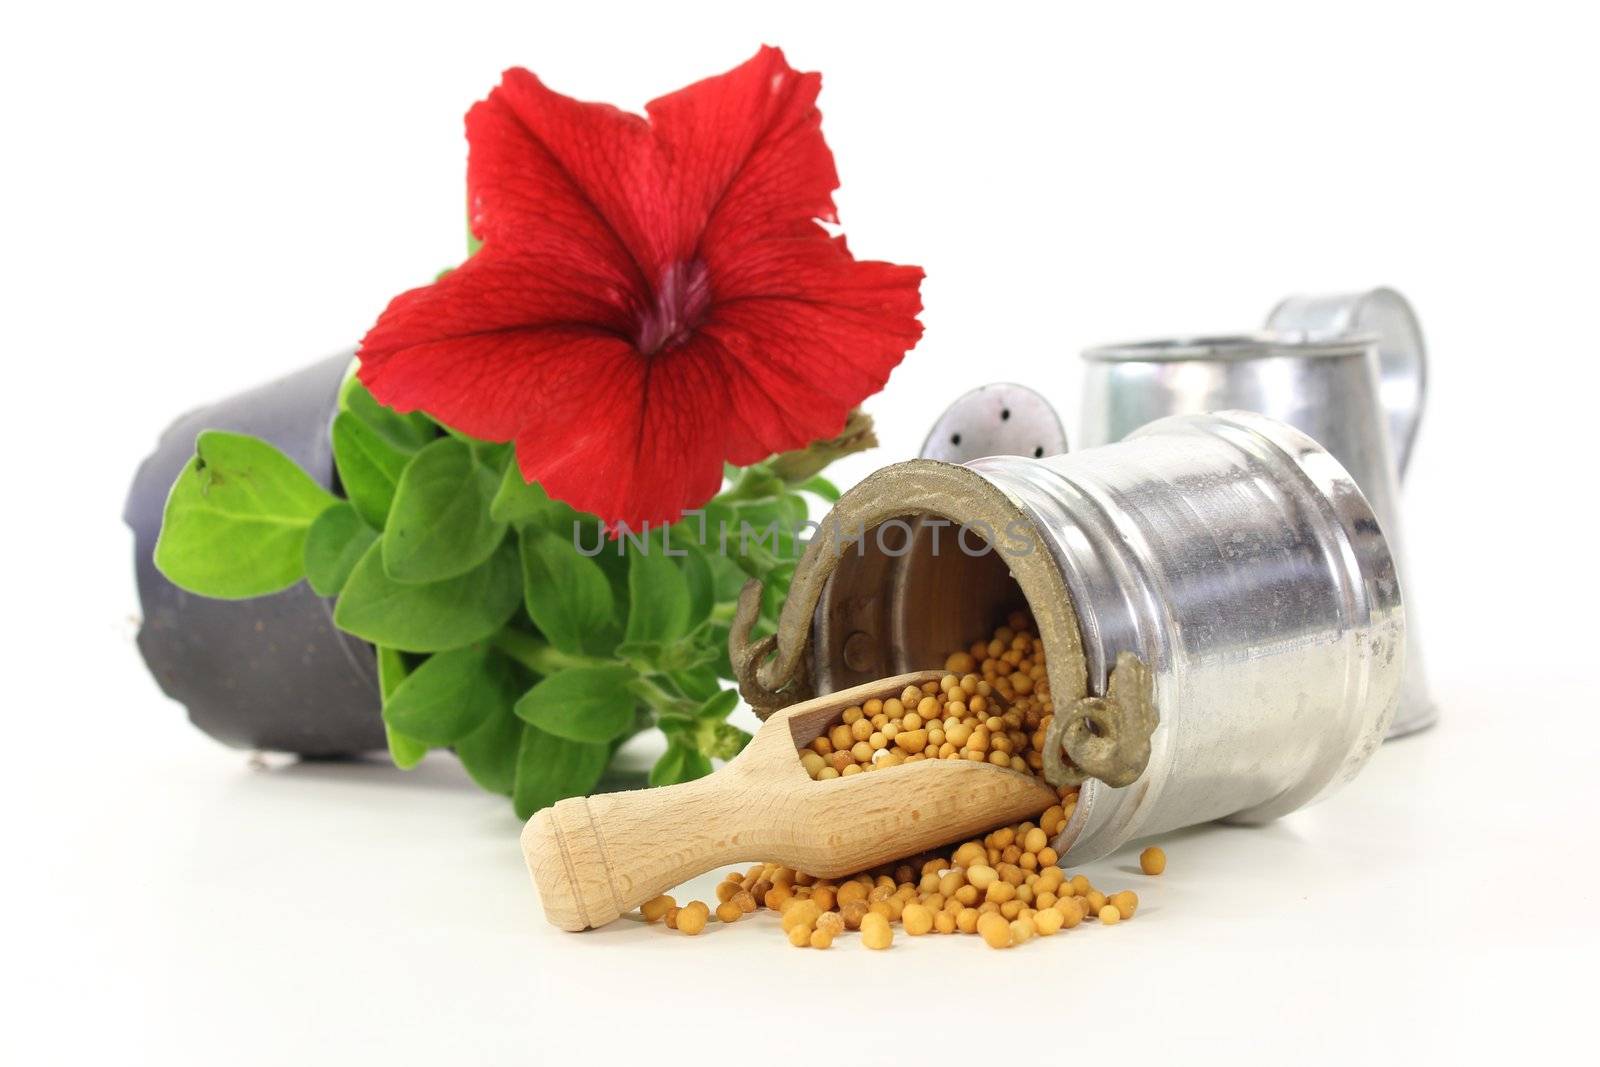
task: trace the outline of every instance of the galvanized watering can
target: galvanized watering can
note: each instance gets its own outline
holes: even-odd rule
[[[1289,297],[1269,315],[1266,334],[1163,340],[1098,347],[1086,352],[1080,431],[1084,448],[1121,440],[1144,424],[1169,415],[1226,409],[1252,410],[1274,417],[1310,435],[1349,471],[1366,496],[1405,575],[1399,490],[1419,428],[1425,392],[1425,349],[1416,319],[1404,297],[1389,288],[1360,293]],[[1400,704],[1389,736],[1407,734],[1431,724],[1438,714],[1426,687],[1414,606],[1409,597],[1407,668]]]

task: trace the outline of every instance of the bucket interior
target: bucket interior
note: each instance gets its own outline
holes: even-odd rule
[[[835,691],[890,675],[942,668],[951,652],[969,649],[975,641],[984,641],[1017,610],[1042,623],[999,546],[969,526],[964,542],[957,538],[958,525],[926,513],[909,513],[867,530],[860,543],[844,554],[829,581],[814,619],[814,673],[819,693]],[[1063,857],[1083,831],[1100,783],[1087,782],[1071,817],[1052,844]],[[1052,634],[1044,635],[1054,689],[1058,665],[1052,651]],[[1081,664],[1081,652],[1076,658],[1056,641],[1063,662]]]
[[[815,644],[820,691],[831,691],[894,674],[942,667],[949,654],[987,637],[1014,610],[1028,611],[1028,602],[1001,552],[979,532],[930,514],[909,513],[867,529],[859,542],[844,553],[830,580],[816,619]]]

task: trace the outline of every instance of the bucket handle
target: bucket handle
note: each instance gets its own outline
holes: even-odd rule
[[[1000,517],[1010,514],[1023,518],[1013,502],[969,467],[928,459],[915,459],[879,469],[842,495],[807,545],[795,569],[773,635],[753,637],[762,604],[762,583],[752,578],[742,590],[730,628],[729,652],[743,698],[763,720],[779,709],[811,696],[813,618],[826,586],[848,550],[858,551],[866,532],[909,514],[938,514],[959,523],[973,519],[973,511],[993,528],[1004,525]],[[1049,551],[1037,532],[1028,525],[1029,549],[1010,562],[1014,575],[1026,591],[1029,574],[1042,587],[1054,583],[1035,608],[1041,626],[1050,624],[1070,654],[1050,673],[1062,680],[1055,697],[1059,701],[1087,696],[1087,678],[1078,623],[1059,572],[1049,562]],[[1060,621],[1038,616],[1046,603],[1062,605]]]
[[[1365,292],[1290,296],[1281,301],[1268,316],[1267,327],[1273,332],[1316,340],[1368,335],[1376,341],[1379,396],[1399,480],[1404,480],[1420,425],[1426,397],[1426,351],[1418,320],[1407,299],[1394,288],[1377,288]]]
[[[1018,505],[969,467],[920,458],[883,468],[843,494],[806,548],[794,572],[774,633],[754,637],[763,602],[763,583],[753,578],[742,589],[729,632],[729,653],[742,696],[761,719],[812,695],[814,618],[825,589],[847,550],[884,522],[911,514],[936,514],[960,523],[982,520],[997,528],[1007,514],[1022,520]],[[1011,574],[1028,598],[1042,637],[1053,647],[1050,675],[1057,712],[1047,739],[1045,780],[1056,787],[1095,778],[1115,787],[1128,786],[1142,775],[1152,755],[1151,738],[1159,722],[1151,671],[1132,652],[1119,653],[1104,697],[1090,697],[1081,633],[1064,578],[1036,529],[1023,521],[1029,548],[1010,559]]]

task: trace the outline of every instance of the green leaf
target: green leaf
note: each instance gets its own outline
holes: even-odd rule
[[[584,557],[592,559],[606,574],[612,588],[615,617],[620,621],[625,620],[629,610],[629,558],[617,551],[617,542],[613,541],[603,545],[602,549],[598,554]],[[577,535],[567,531],[557,531],[557,536],[569,538],[580,536],[584,551],[593,551],[596,536],[603,537],[597,521],[592,525],[584,524]]]
[[[787,598],[789,588],[794,572],[794,564],[780,564],[768,573],[763,582],[761,617],[775,623]]]
[[[616,646],[614,654],[641,674],[668,673],[690,670],[716,662],[718,655],[711,624],[705,623],[686,636],[670,641],[629,641]]]
[[[656,724],[661,733],[668,739],[669,743],[680,741],[694,747],[694,737],[696,726],[694,719],[688,715],[674,712],[666,712],[658,715]]]
[[[344,492],[364,520],[376,529],[384,528],[397,484],[410,458],[410,454],[368,425],[352,412],[344,410],[335,417],[331,433],[334,458]]]
[[[518,525],[538,524],[571,540],[570,523],[581,514],[563,502],[551,499],[538,484],[525,481],[516,462],[509,462],[502,473],[500,481],[491,503],[491,516],[497,521]]]
[[[519,818],[527,819],[537,811],[560,800],[589,793],[598,782],[610,757],[610,748],[605,744],[587,743],[561,738],[530,725],[525,727],[517,757],[514,791],[514,805]]]
[[[614,651],[615,656],[638,674],[647,675],[662,671],[661,663],[665,647],[661,642],[651,641],[627,641],[619,644]]]
[[[727,493],[728,497],[738,500],[752,500],[781,494],[787,487],[785,481],[766,464],[762,463],[745,468],[739,472]]]
[[[464,575],[441,582],[422,584],[397,583],[386,575],[381,558],[381,543],[374,543],[357,564],[335,605],[334,622],[343,630],[374,643],[414,652],[432,652],[458,648],[490,637],[515,613],[521,598],[516,548],[507,540],[485,563]]]
[[[705,700],[721,691],[718,673],[713,665],[706,665],[670,673],[670,679],[680,692],[692,700]]]
[[[438,437],[438,428],[427,416],[419,412],[401,414],[380,403],[358,379],[352,378],[347,384],[341,397],[341,408],[353,414],[363,423],[383,436],[392,444],[406,452],[414,452]]]
[[[678,560],[683,572],[689,597],[688,626],[692,628],[708,618],[715,604],[716,596],[714,575],[703,549],[693,542],[699,531],[674,528],[673,547],[686,553]]]
[[[649,777],[650,786],[655,787],[676,784],[701,778],[711,773],[712,767],[710,760],[690,744],[680,740],[670,740],[666,751],[653,767]]]
[[[385,703],[410,671],[403,654],[397,650],[380,646],[376,649],[381,697]],[[422,742],[404,735],[394,729],[385,721],[386,740],[392,760],[397,767],[403,770],[413,769],[424,758],[429,746]]]
[[[530,527],[523,530],[520,537],[525,606],[531,618],[553,646],[567,652],[607,656],[616,645],[620,633],[616,621],[612,587],[603,569],[591,559],[583,556],[566,540],[548,531]]]
[[[308,531],[304,552],[306,577],[313,590],[320,596],[329,597],[338,595],[356,564],[379,535],[363,521],[348,501],[337,503],[325,509],[312,523]]]
[[[836,503],[841,495],[840,490],[828,479],[820,475],[816,475],[799,484],[795,488],[801,491],[811,493],[829,503]]]
[[[518,757],[525,731],[530,730],[507,706],[493,712],[482,725],[454,745],[454,751],[470,777],[484,790],[504,795],[512,795],[515,783]]]
[[[381,646],[376,647],[381,698],[386,702],[398,686],[409,674],[410,668],[405,659],[405,655],[400,650]]]
[[[731,627],[728,623],[714,621],[709,624],[709,632],[706,639],[716,650],[716,656],[707,669],[714,677],[735,680],[737,676],[732,668],[728,646],[728,638]]]
[[[669,642],[686,634],[690,625],[691,598],[687,580],[673,559],[667,556],[660,541],[652,538],[642,549],[629,549],[629,610],[625,639],[631,642],[648,641]]]
[[[737,690],[730,689],[721,691],[703,702],[694,717],[699,721],[722,722],[738,706],[739,696]]]
[[[759,561],[761,566],[770,566],[775,563],[798,558],[796,531],[808,513],[802,497],[789,496],[768,499],[740,505],[736,511],[737,516],[729,535],[730,552],[737,552]]]
[[[737,755],[752,738],[749,733],[723,720],[738,706],[739,694],[735,689],[724,690],[704,701],[695,714],[694,744],[698,751],[710,758],[730,759]]]
[[[738,755],[752,738],[751,734],[727,722],[703,724],[697,732],[697,748],[708,757],[728,760]]]
[[[449,745],[463,739],[488,720],[496,710],[511,707],[521,686],[510,663],[481,644],[434,654],[404,680],[384,704],[385,722],[410,737],[432,745]]]
[[[690,714],[668,712],[659,716],[658,725],[669,741],[669,746],[678,745],[687,747],[707,758],[732,759],[751,741],[751,734],[723,720],[739,704],[736,690],[724,690],[708,698]]]
[[[740,592],[750,576],[732,557],[714,551],[710,553],[708,558],[714,578],[715,601],[719,603],[732,603],[736,601]]]
[[[804,497],[794,491],[782,495],[776,501],[779,512],[783,519],[792,539],[796,530],[809,518],[810,506]]]
[[[305,574],[305,537],[314,519],[336,500],[279,450],[256,437],[208,430],[197,437],[196,454],[179,475],[169,494],[154,555],[155,566],[175,585],[201,595],[235,600],[275,592],[294,585]]]
[[[487,559],[504,539],[507,525],[492,520],[488,505],[495,488],[493,473],[476,462],[471,447],[449,437],[437,439],[418,452],[404,470],[397,485],[382,537],[382,558],[386,574],[397,582],[416,583],[437,582],[463,575]]]
[[[466,442],[470,445],[478,462],[490,470],[494,476],[490,494],[491,499],[500,485],[505,467],[514,456],[514,445],[510,442],[495,442],[485,441],[469,437]]]
[[[392,761],[399,769],[410,770],[419,764],[426,755],[429,749],[427,744],[399,733],[386,722],[385,726],[386,740]]]
[[[627,667],[618,665],[564,669],[539,682],[516,703],[515,712],[519,717],[549,734],[572,741],[604,743],[624,734],[633,725],[636,700],[628,685],[635,675]]]

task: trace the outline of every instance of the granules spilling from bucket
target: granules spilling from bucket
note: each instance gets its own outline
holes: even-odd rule
[[[1050,843],[1073,815],[1079,790],[1067,785],[1058,790],[1059,801],[1031,821],[1005,826],[953,848],[838,879],[821,879],[771,862],[729,872],[717,888],[716,918],[727,924],[764,908],[780,913],[785,934],[795,947],[828,948],[845,930],[860,931],[862,943],[873,950],[892,947],[896,922],[907,935],[978,933],[993,948],[1007,948],[1094,920],[1106,925],[1133,918],[1140,902],[1132,890],[1105,895],[1082,874],[1068,877]],[[1043,645],[1026,615],[1017,611],[991,637],[947,657],[943,679],[907,689],[897,697],[851,706],[798,755],[815,781],[853,775],[926,759],[967,759],[1036,775],[1042,773],[1044,738],[1053,716]],[[695,921],[707,907],[697,900],[680,909],[665,895],[640,908],[648,922],[661,918],[684,933],[699,934],[704,923],[673,921],[693,909]]]
[[[926,759],[967,759],[1039,775],[1043,769],[1045,734],[1054,716],[1043,645],[1025,614],[1016,612],[986,641],[975,642],[970,649],[953,652],[945,661],[946,674],[941,680],[908,687],[898,696],[846,708],[840,719],[799,752],[800,757],[812,779],[823,780]],[[1076,788],[1062,793],[1064,803],[1075,802]]]
[[[948,853],[914,859],[837,880],[819,879],[777,864],[757,864],[744,871],[730,871],[717,888],[717,918],[723,923],[735,922],[764,908],[779,914],[784,933],[795,947],[829,948],[844,931],[859,931],[862,943],[873,950],[892,947],[896,922],[907,935],[979,933],[991,948],[1010,948],[1037,937],[1048,937],[1091,920],[1109,926],[1136,916],[1139,896],[1129,889],[1106,894],[1081,874],[1069,876],[1053,862],[1043,825],[1024,822],[966,842]],[[692,936],[705,929],[706,904],[696,900],[679,909],[672,897],[663,895],[640,908],[648,922],[664,918],[668,926]],[[1055,805],[1045,815],[1060,818],[1061,807]]]

